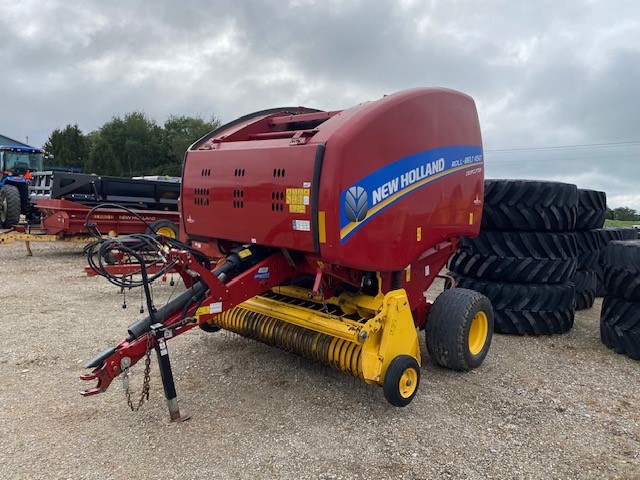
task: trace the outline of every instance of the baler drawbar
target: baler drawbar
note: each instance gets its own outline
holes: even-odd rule
[[[172,421],[181,419],[165,341],[196,326],[210,333],[223,329],[290,351],[383,388],[385,397],[393,406],[406,406],[414,398],[420,382],[421,358],[417,329],[425,329],[427,349],[436,364],[464,371],[480,366],[489,349],[493,328],[492,304],[479,293],[459,288],[446,289],[430,304],[424,294],[454,251],[460,236],[477,236],[480,227],[484,177],[482,144],[474,101],[464,94],[444,89],[419,87],[341,111],[325,112],[301,107],[272,109],[247,115],[208,134],[190,147],[185,157],[181,190],[181,226],[184,243],[157,235],[144,242],[127,242],[126,248],[139,254],[161,256],[165,265],[180,273],[188,289],[158,310],[154,310],[141,266],[149,316],[131,325],[126,338],[85,365],[94,370],[81,379],[99,381],[82,395],[103,393],[114,379],[156,349]]]

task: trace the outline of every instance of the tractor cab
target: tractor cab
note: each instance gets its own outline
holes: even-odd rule
[[[2,167],[3,177],[8,176],[12,176],[18,179],[28,173],[26,172],[41,171],[43,167],[43,150],[27,147],[12,146],[8,147],[3,147],[0,147],[0,163]]]
[[[0,227],[9,228],[18,223],[20,218],[20,214],[25,214],[28,221],[33,212],[28,202],[29,194],[28,189],[31,172],[43,170],[43,150],[30,147],[16,146],[0,146]]]

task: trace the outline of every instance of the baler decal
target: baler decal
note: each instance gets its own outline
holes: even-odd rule
[[[449,175],[483,163],[483,157],[482,146],[452,146],[420,152],[400,159],[370,174],[345,190],[341,193],[340,232],[341,243],[345,243],[353,233],[375,216],[406,195],[432,182]]]

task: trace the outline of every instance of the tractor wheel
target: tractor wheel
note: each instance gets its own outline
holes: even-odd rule
[[[21,203],[19,191],[15,186],[9,185],[5,185],[0,190],[0,222],[3,228],[10,228],[19,223],[21,208]]]
[[[463,288],[455,288],[443,291],[436,299],[429,312],[425,332],[426,345],[430,355],[437,364],[451,369],[466,371],[479,367],[488,353],[494,328],[494,316],[490,300],[481,293]]]
[[[554,283],[568,282],[574,275],[576,268],[577,247],[575,235],[571,233],[529,232],[503,232],[481,231],[477,238],[461,237],[458,249],[449,262],[449,268],[458,273],[478,278],[509,282]]]
[[[612,241],[605,249],[602,256],[602,260],[604,271],[604,283],[608,294],[636,302],[640,302],[640,240],[627,240],[625,241]]]
[[[152,223],[149,227],[146,232],[147,235],[151,235],[155,234],[162,235],[168,238],[177,239],[179,235],[179,229],[177,225],[173,222],[166,220],[159,220]]]
[[[578,193],[576,185],[556,182],[524,180],[485,180],[484,203],[481,227],[486,230],[527,231],[569,231],[575,228],[578,204]]]
[[[575,310],[584,310],[592,307],[596,296],[597,280],[597,276],[595,270],[577,270],[573,282],[575,286]]]
[[[618,353],[626,355],[631,358],[636,360],[640,360],[640,303],[634,302],[624,299],[615,297],[610,295],[606,295],[603,302],[601,314],[600,327],[602,341],[605,345]]]
[[[411,402],[418,390],[420,378],[420,367],[416,359],[408,355],[398,355],[392,360],[387,369],[384,377],[383,386],[384,395],[387,401],[392,405],[398,407],[403,407],[407,405]]]
[[[582,270],[586,270],[595,268],[599,260],[600,250],[604,245],[600,235],[595,230],[587,230],[585,231],[575,231],[574,233],[577,245],[577,269]]]
[[[491,302],[495,316],[495,332],[507,334],[526,335],[549,335],[567,332],[573,327],[574,319],[575,285],[571,283],[555,284],[509,283],[477,279],[450,272],[460,287],[474,290],[487,296]]]
[[[578,189],[578,212],[576,224],[576,230],[589,230],[603,227],[605,221],[606,211],[606,193],[601,191],[588,190],[584,189]]]

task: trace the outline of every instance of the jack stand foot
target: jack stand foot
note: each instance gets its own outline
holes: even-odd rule
[[[188,414],[184,413],[180,413],[178,405],[177,398],[167,399],[167,404],[169,412],[169,418],[165,418],[165,422],[169,425],[175,423],[180,423],[188,420],[192,417]]]
[[[169,353],[166,345],[165,332],[161,324],[153,324],[151,329],[155,337],[155,348],[159,365],[166,400],[169,413],[169,418],[165,420],[170,424],[175,423],[180,423],[189,419],[189,415],[180,413],[177,399],[177,395],[169,357]]]

